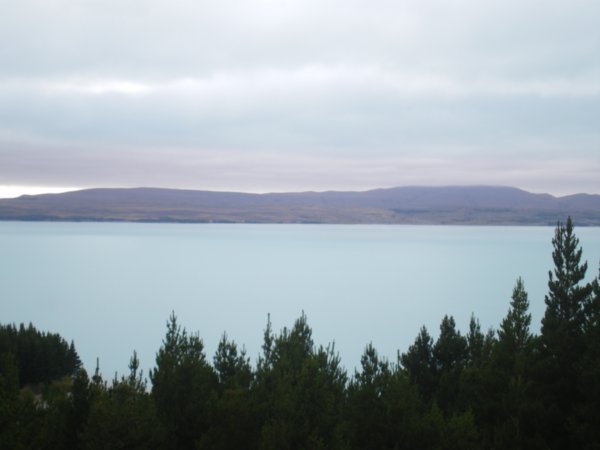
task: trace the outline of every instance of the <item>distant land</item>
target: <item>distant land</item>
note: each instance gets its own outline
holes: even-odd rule
[[[446,187],[400,187],[357,192],[343,191],[252,194],[246,193],[150,188],[111,188],[89,189],[58,194],[26,195],[13,199],[0,199],[0,220],[45,221],[98,221],[220,223],[312,223],[335,224],[426,224],[489,225],[555,225],[558,220],[564,221],[569,214],[578,226],[600,226],[600,195],[580,194],[558,197],[547,194],[536,194],[512,187],[484,186],[450,186]]]

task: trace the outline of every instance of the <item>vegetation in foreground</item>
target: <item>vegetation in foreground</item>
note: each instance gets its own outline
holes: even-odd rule
[[[0,326],[0,449],[74,449],[379,449],[599,449],[600,445],[600,281],[584,282],[587,264],[581,261],[581,250],[570,220],[557,226],[553,242],[554,269],[549,275],[546,309],[539,336],[531,332],[528,300],[522,279],[517,279],[507,313],[497,330],[484,333],[473,316],[468,331],[463,336],[450,315],[443,318],[437,340],[423,327],[411,346],[394,361],[386,360],[369,344],[363,353],[360,371],[348,375],[332,346],[316,347],[304,314],[291,327],[275,334],[267,322],[261,356],[254,368],[243,351],[224,334],[211,363],[207,360],[200,337],[181,328],[172,314],[148,384],[140,370],[135,351],[131,359],[129,376],[107,382],[97,371],[90,378],[81,365],[74,346],[55,334],[41,333],[32,326]]]

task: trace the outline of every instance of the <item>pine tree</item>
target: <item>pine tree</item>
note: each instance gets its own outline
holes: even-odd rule
[[[209,422],[209,413],[213,396],[217,383],[217,378],[211,366],[206,362],[202,341],[198,335],[188,335],[185,329],[181,329],[177,322],[176,315],[172,313],[167,324],[167,332],[162,345],[156,356],[156,367],[150,374],[152,385],[152,393],[156,406],[158,416],[164,424],[171,447],[177,449],[190,449],[195,447],[197,442],[207,430]]]
[[[386,406],[384,400],[390,382],[391,374],[389,363],[379,356],[374,346],[370,344],[366,347],[361,359],[361,372],[356,372],[349,387],[350,429],[353,443],[355,448],[366,449],[385,449],[388,436]]]
[[[258,363],[258,371],[264,370],[268,370],[271,368],[273,363],[272,356],[273,347],[274,343],[274,339],[270,317],[270,314],[268,314],[267,321],[267,325],[264,331],[263,335],[262,354],[259,358]]]
[[[17,448],[19,439],[18,412],[18,398],[19,390],[18,369],[15,356],[11,353],[0,353],[0,450]]]
[[[80,436],[87,424],[89,416],[92,397],[91,396],[90,383],[87,373],[84,369],[79,369],[73,379],[69,408],[67,412],[66,421],[66,433],[65,440],[67,448],[76,449],[83,448],[81,441]]]
[[[258,437],[258,419],[252,400],[250,388],[254,375],[244,349],[240,350],[235,342],[228,339],[224,332],[213,359],[214,368],[218,378],[218,395],[212,406],[209,431],[198,444],[198,448],[215,450],[236,449],[244,448],[249,449],[256,448]]]
[[[218,377],[220,386],[223,388],[230,386],[248,388],[252,380],[253,375],[249,359],[246,355],[245,349],[238,350],[237,344],[233,341],[228,340],[226,333],[223,333],[213,360],[213,365]]]
[[[586,313],[586,328],[585,332],[586,346],[586,352],[582,366],[582,390],[585,394],[583,403],[578,411],[578,419],[579,426],[578,431],[581,436],[581,440],[588,443],[590,448],[600,448],[600,414],[598,414],[598,405],[600,405],[600,269],[599,275],[593,282],[593,291],[592,298],[588,306]]]
[[[587,262],[581,262],[582,250],[579,246],[579,239],[574,235],[572,222],[570,216],[565,225],[558,224],[552,241],[554,249],[552,255],[555,267],[549,274],[549,293],[545,296],[546,310],[542,322],[540,342],[540,365],[538,369],[538,379],[545,411],[542,434],[552,441],[555,446],[565,448],[575,445],[573,431],[577,421],[573,414],[585,396],[581,388],[581,368],[586,348],[585,330],[586,326],[586,311],[591,300],[592,288],[591,283],[583,283],[587,268]]]
[[[578,338],[582,335],[585,322],[585,309],[590,300],[592,289],[591,283],[582,284],[587,270],[587,262],[581,262],[582,250],[579,246],[579,239],[573,234],[573,223],[569,216],[566,225],[558,224],[552,241],[554,249],[552,255],[555,266],[553,271],[549,271],[549,292],[544,299],[547,307],[542,323],[542,336],[545,349],[550,352],[558,352],[566,350],[562,344],[573,346],[567,353],[574,356],[582,354]]]
[[[409,348],[407,352],[402,354],[400,358],[400,362],[408,374],[410,381],[416,385],[420,394],[424,400],[428,402],[432,400],[436,388],[435,373],[433,354],[433,340],[429,334],[425,326],[423,326],[413,344]]]
[[[506,317],[502,320],[498,334],[499,345],[504,347],[506,352],[515,356],[524,354],[531,345],[532,337],[530,331],[531,315],[528,311],[529,307],[528,295],[524,286],[523,280],[519,277],[513,290],[512,297],[509,310]]]
[[[493,441],[496,446],[506,448],[526,448],[530,446],[532,437],[534,433],[532,420],[535,415],[531,410],[532,383],[531,374],[531,361],[534,338],[530,331],[531,318],[528,297],[523,281],[519,276],[513,290],[509,310],[502,322],[498,331],[498,340],[493,353],[492,370],[487,376],[487,382],[493,394],[489,402],[494,411],[493,430]]]
[[[469,325],[469,330],[466,336],[467,348],[467,357],[465,366],[460,375],[459,383],[458,410],[471,412],[475,421],[482,431],[482,437],[486,438],[485,428],[490,421],[490,417],[496,415],[496,411],[490,411],[489,405],[492,394],[487,382],[490,374],[490,363],[492,350],[496,344],[493,329],[484,334],[478,319],[472,313]],[[460,423],[464,424],[468,417],[464,416],[460,421],[452,423]]]
[[[160,449],[165,447],[164,431],[157,417],[154,403],[146,388],[146,382],[139,368],[139,360],[135,350],[129,364],[129,375],[113,381],[112,386],[108,387],[99,376],[91,385],[92,396],[88,423],[81,436],[83,447],[87,450],[117,448],[137,450],[148,449]]]
[[[262,422],[260,441],[260,448],[265,449],[324,448],[338,449],[341,445],[340,418],[343,405],[346,375],[332,347],[315,349],[312,337],[312,331],[307,322],[306,316],[303,312],[291,329],[284,328],[279,335],[273,336],[268,325],[265,335],[265,342],[262,361],[257,372],[257,379],[254,391]]]
[[[487,356],[486,337],[481,330],[481,326],[478,319],[472,313],[469,324],[469,331],[466,336],[467,346],[467,367],[480,367],[485,361]]]
[[[464,369],[467,357],[467,341],[456,328],[455,319],[451,316],[445,316],[440,325],[440,334],[433,347],[434,366],[437,384],[436,397],[439,406],[445,414],[456,408],[459,392],[459,382],[462,371]]]

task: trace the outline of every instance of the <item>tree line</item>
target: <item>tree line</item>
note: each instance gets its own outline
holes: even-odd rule
[[[554,267],[549,273],[546,307],[539,334],[532,333],[528,296],[522,279],[516,281],[507,313],[496,330],[483,331],[477,319],[472,316],[466,334],[457,329],[453,316],[444,316],[435,341],[424,326],[411,346],[393,361],[380,356],[372,344],[365,347],[360,369],[348,374],[333,346],[316,346],[304,313],[290,327],[274,333],[269,320],[265,329],[261,353],[254,366],[243,349],[224,334],[211,361],[207,359],[200,336],[182,329],[173,313],[168,321],[166,333],[147,380],[139,369],[139,361],[134,351],[127,376],[105,381],[97,368],[90,377],[81,365],[73,344],[68,345],[59,335],[38,332],[34,327],[0,327],[0,447],[14,449],[274,449],[600,449],[600,278],[585,283],[587,266],[570,218],[564,224],[558,223],[552,242]]]

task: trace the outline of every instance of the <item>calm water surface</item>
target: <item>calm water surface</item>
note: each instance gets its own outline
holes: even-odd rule
[[[288,326],[305,310],[317,345],[334,341],[347,368],[354,369],[367,342],[372,342],[383,355],[395,360],[397,350],[405,351],[424,323],[435,337],[442,315],[453,314],[459,327],[465,332],[471,312],[479,318],[483,327],[497,326],[507,310],[515,278],[523,276],[530,298],[534,329],[539,329],[551,260],[553,228],[540,227],[351,226],[319,225],[221,225],[0,222],[0,322],[32,322],[39,329],[58,332],[69,340],[73,339],[88,371],[93,370],[97,356],[105,378],[125,372],[131,352],[136,349],[147,374],[164,335],[166,320],[173,309],[185,328],[201,333],[210,360],[223,331],[245,347],[254,362],[258,356],[268,312],[275,330]],[[600,257],[600,228],[576,228],[592,278],[597,274]]]

